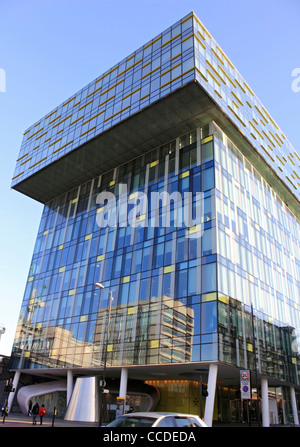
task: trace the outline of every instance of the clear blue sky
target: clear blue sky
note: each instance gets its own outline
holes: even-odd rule
[[[1,190],[0,249],[0,321],[7,329],[0,342],[0,354],[10,355],[18,317],[42,209],[42,205],[10,189],[10,185],[24,130],[60,103],[192,10],[195,12],[254,91],[298,152],[300,152],[300,94],[292,91],[292,70],[300,66],[300,0],[34,0],[0,0],[0,66],[6,73],[6,92],[0,92],[0,186]]]

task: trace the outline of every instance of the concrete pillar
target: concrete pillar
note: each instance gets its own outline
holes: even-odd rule
[[[295,391],[295,388],[291,386],[290,389],[291,400],[293,415],[295,425],[299,425],[299,420],[297,406]]]
[[[13,401],[17,387],[20,377],[20,371],[16,371],[14,377],[13,381],[13,385],[12,385],[15,390],[14,392],[10,392],[9,394],[8,401],[8,413],[10,412]]]
[[[71,370],[67,370],[67,405],[68,407],[73,391],[73,372]]]
[[[268,398],[268,381],[266,378],[262,378],[261,381],[261,394],[262,414],[262,426],[265,427],[269,427],[270,425],[269,401]]]
[[[127,389],[128,373],[128,369],[126,368],[122,368],[121,373],[120,386],[119,393],[119,397],[124,397],[126,400]]]
[[[207,388],[208,395],[206,398],[205,407],[204,418],[204,422],[210,427],[212,426],[213,416],[215,397],[216,386],[217,376],[218,367],[217,364],[212,363],[209,367],[208,383]]]
[[[282,397],[282,401],[283,419],[283,423],[284,425],[288,423],[289,423],[288,416],[287,417],[288,412],[287,405],[288,407],[288,402],[286,401],[285,394],[285,387],[281,387]]]

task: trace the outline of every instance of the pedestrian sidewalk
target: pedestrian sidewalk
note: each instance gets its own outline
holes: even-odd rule
[[[99,427],[97,422],[93,423],[91,422],[67,421],[62,418],[56,416],[53,424],[52,420],[52,416],[44,416],[42,425],[40,425],[40,419],[38,415],[37,420],[36,426],[32,424],[32,416],[28,416],[21,413],[9,413],[9,415],[5,418],[5,422],[3,424],[3,419],[4,418],[0,417],[0,429],[3,427],[28,427],[41,428],[45,427],[50,428],[54,427],[55,428],[65,427],[74,428],[80,427],[82,428],[95,427]],[[249,427],[248,424],[234,423],[220,423],[216,422],[213,424],[213,428],[222,428],[226,427],[235,428],[245,428]],[[276,425],[278,426],[272,426],[273,428],[286,427],[292,427],[289,425],[282,426]],[[257,428],[257,424],[252,424],[252,428]],[[300,428],[300,425],[296,426]]]
[[[44,416],[42,425],[40,425],[40,419],[37,415],[37,421],[36,425],[33,425],[32,420],[32,416],[28,416],[21,413],[10,413],[6,416],[4,424],[3,421],[3,417],[0,417],[0,428],[5,427],[32,427],[36,428],[37,427],[41,428],[46,427],[74,427],[72,428],[79,427],[98,427],[98,423],[82,422],[67,421],[63,419],[56,416],[54,420],[54,425],[52,422],[52,416]]]

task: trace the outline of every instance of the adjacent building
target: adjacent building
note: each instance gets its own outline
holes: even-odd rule
[[[11,356],[11,367],[15,372],[15,383],[21,408],[26,408],[29,398],[43,396],[50,410],[55,400],[68,418],[79,417],[80,390],[105,373],[107,414],[113,418],[121,399],[141,410],[157,409],[201,414],[209,426],[215,421],[256,420],[257,402],[263,425],[289,423],[291,414],[297,424],[299,406],[300,250],[299,223],[300,157],[258,98],[193,11],[83,88],[25,131],[11,187],[44,204]],[[241,399],[241,373],[250,370],[251,401]],[[97,393],[91,393],[92,418],[97,418]]]

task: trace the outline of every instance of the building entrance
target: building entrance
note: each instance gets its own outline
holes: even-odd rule
[[[230,422],[246,423],[257,424],[257,413],[256,406],[257,402],[256,399],[247,400],[235,399],[230,401],[230,405],[229,418]]]
[[[254,425],[257,424],[257,414],[256,405],[257,401],[256,399],[246,400],[241,400],[240,393],[240,389],[237,387],[223,387],[217,387],[218,416],[218,421],[223,422],[238,423],[242,423],[246,424],[249,423]]]

